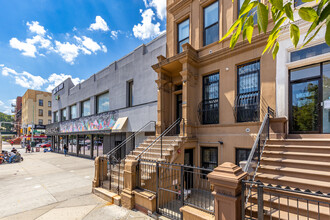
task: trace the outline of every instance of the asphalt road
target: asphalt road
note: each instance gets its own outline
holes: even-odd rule
[[[150,219],[142,213],[125,209],[109,203],[91,193],[92,186],[92,182],[94,175],[94,161],[92,160],[69,156],[65,157],[64,155],[55,153],[45,153],[41,152],[27,153],[20,146],[16,146],[24,158],[24,162],[11,164],[0,164],[0,219],[22,219],[26,220],[31,219],[62,219],[60,220],[82,219],[86,220],[93,219]],[[4,143],[3,150],[10,150],[11,146]]]

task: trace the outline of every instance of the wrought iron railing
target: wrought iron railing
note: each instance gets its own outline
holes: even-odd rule
[[[265,185],[261,182],[247,181],[242,181],[242,220],[251,219],[259,220],[268,219],[294,219],[292,220],[301,219],[314,219],[321,220],[330,218],[330,194],[326,194],[319,191],[317,192],[312,192],[308,189],[303,191],[298,188],[290,188],[289,186],[273,185]],[[247,203],[243,202],[247,200],[249,189],[252,189],[252,196],[249,198]]]
[[[259,91],[255,92],[245,93],[237,96],[235,100],[235,105],[234,107],[236,119],[237,122],[241,122],[258,121],[260,120],[260,100]]]
[[[177,125],[180,125],[181,121],[183,122],[183,126],[182,127],[183,131],[183,135],[185,131],[185,123],[183,118],[179,118],[173,123],[164,131],[148,146],[137,156],[136,157],[135,159],[138,160],[142,158],[146,159],[150,159],[153,158],[154,155],[158,155],[160,152],[160,158],[163,158],[164,154],[164,151],[167,151],[167,147],[169,147],[169,145],[163,146],[163,141],[166,135],[171,134],[177,129]]]
[[[155,194],[156,195],[157,211],[160,214],[173,219],[181,219],[182,214],[179,209],[185,205],[191,206],[209,213],[214,214],[214,198],[212,194],[211,186],[206,175],[213,170],[185,165],[146,160],[140,159],[137,168],[137,187]]]
[[[101,166],[102,172],[106,173],[100,183],[101,187],[105,188],[118,193],[119,194],[123,188],[124,181],[123,172],[125,161],[126,153],[123,154],[122,152],[126,152],[126,148],[129,143],[135,148],[135,140],[141,133],[146,131],[150,131],[150,126],[153,126],[155,130],[156,121],[150,121],[123,141],[118,145],[107,153],[108,154],[100,158],[107,166]],[[146,138],[145,136],[142,137]],[[135,149],[130,149],[133,150]]]
[[[268,106],[268,110],[261,125],[257,136],[255,140],[255,141],[245,165],[243,169],[243,171],[248,173],[251,180],[254,181],[258,168],[260,164],[260,160],[265,146],[266,146],[267,140],[269,139],[270,117],[274,117],[274,110],[269,107]],[[248,193],[248,195],[246,201],[247,202],[251,193],[251,188]]]
[[[215,124],[219,123],[219,100],[218,98],[216,99],[204,100],[201,102],[200,103],[198,107],[198,117],[201,124]]]

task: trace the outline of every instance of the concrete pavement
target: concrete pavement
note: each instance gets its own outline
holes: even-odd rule
[[[105,219],[151,219],[144,214],[111,204],[91,193],[92,185],[92,180],[94,176],[94,161],[70,156],[66,157],[62,154],[37,152],[31,153],[25,153],[25,150],[17,146],[17,148],[24,158],[24,162],[12,164],[4,164],[0,165],[0,219],[36,219],[40,220],[49,219]],[[7,150],[11,149],[10,145],[4,143],[3,149]]]

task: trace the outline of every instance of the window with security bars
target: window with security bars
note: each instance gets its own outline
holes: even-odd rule
[[[216,147],[201,147],[201,167],[213,170],[215,168],[218,166],[218,148]],[[201,171],[204,173],[208,173],[209,172]]]
[[[260,92],[260,61],[255,61],[245,64],[241,65],[237,67],[237,94],[238,94],[235,101],[236,117],[237,122],[259,121]]]
[[[203,92],[202,111],[202,124],[218,124],[219,122],[219,73],[215,73],[215,74],[208,75],[203,77]]]

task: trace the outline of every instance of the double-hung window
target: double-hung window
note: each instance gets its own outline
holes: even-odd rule
[[[217,1],[212,4],[204,8],[204,20],[203,39],[203,45],[205,46],[219,40],[219,5],[218,1]]]
[[[177,52],[180,53],[181,53],[183,49],[182,50],[182,45],[186,43],[189,43],[189,19],[188,19],[178,24],[178,45]]]
[[[213,170],[215,168],[218,166],[218,148],[216,147],[201,147],[201,167]],[[205,172],[206,171],[202,172],[205,173]]]
[[[237,86],[238,84],[236,103],[235,102],[237,122],[259,121],[260,92],[260,85],[259,81],[260,77],[260,61],[255,61],[245,64],[241,65],[237,67]]]
[[[215,74],[208,75],[203,77],[203,92],[202,111],[202,124],[218,124],[219,122],[219,73],[215,73]]]
[[[75,119],[77,116],[77,110],[76,105],[72,105],[71,107],[70,105],[70,119]]]
[[[37,115],[42,116],[43,116],[43,110],[41,109],[39,109],[39,114]]]
[[[249,16],[254,13],[253,20],[254,20],[254,24],[257,24],[257,7],[254,7],[248,14]],[[238,16],[241,10],[241,8],[244,2],[244,0],[238,0]],[[251,0],[251,2],[257,1],[259,0]]]
[[[67,119],[66,109],[62,109],[61,112],[61,119],[62,121],[66,121]]]
[[[43,100],[41,99],[39,99],[39,106],[43,106]]]

